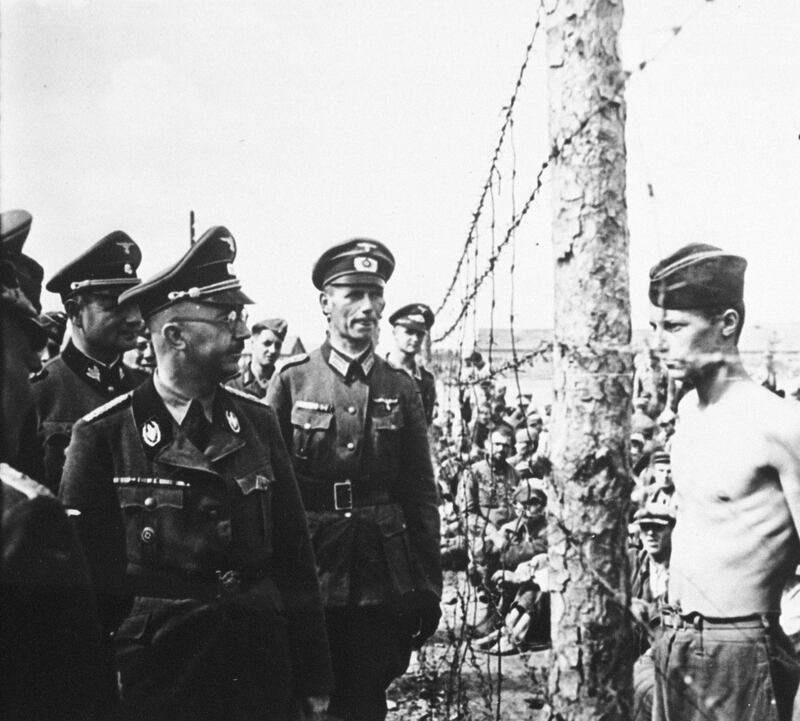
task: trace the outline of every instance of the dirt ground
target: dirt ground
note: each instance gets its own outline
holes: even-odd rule
[[[464,631],[464,625],[480,618],[485,608],[475,596],[474,590],[467,585],[462,574],[448,573],[445,578],[442,621],[435,636],[420,652],[414,655],[408,672],[391,686],[388,693],[390,721],[488,721],[493,718],[508,721],[543,721],[547,714],[543,710],[550,655],[550,650],[526,651],[511,655],[499,655],[480,650]]]

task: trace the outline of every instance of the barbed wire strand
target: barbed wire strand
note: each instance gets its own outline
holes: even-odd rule
[[[544,0],[540,0],[531,39],[526,48],[523,61],[518,73],[515,85],[510,99],[505,108],[505,113],[498,140],[494,149],[487,178],[482,188],[476,208],[472,215],[472,219],[463,250],[456,264],[456,269],[442,300],[435,312],[436,316],[443,309],[454,289],[462,266],[470,246],[473,241],[478,222],[481,216],[486,198],[492,183],[509,124],[512,117],[522,83],[541,25],[544,8]]]
[[[510,235],[520,224],[538,195],[542,185],[544,173],[551,164],[560,158],[564,148],[571,144],[573,140],[579,136],[595,116],[618,103],[619,94],[633,77],[641,73],[663,54],[688,23],[700,13],[699,8],[678,25],[672,28],[672,34],[653,55],[639,62],[633,70],[625,73],[608,98],[600,103],[559,143],[554,144],[548,157],[542,164],[536,178],[536,184],[524,206],[520,214],[513,219],[504,239],[497,247],[497,252],[491,255],[488,262],[489,266],[479,278],[469,295],[463,301],[461,310],[452,325],[432,342],[436,343],[446,339],[453,331],[459,320],[467,311],[464,305],[471,302],[476,296],[480,286],[491,272],[499,256],[510,241]],[[482,201],[480,207],[473,216],[471,230],[462,253],[462,257],[467,251],[483,209],[483,200],[490,189],[485,185],[486,190],[482,194]],[[443,300],[436,311],[437,315],[443,310],[452,292],[452,288],[460,272],[460,259],[453,277]],[[491,186],[494,170],[486,182]],[[511,118],[504,124],[504,137]],[[493,168],[497,162],[493,159]]]

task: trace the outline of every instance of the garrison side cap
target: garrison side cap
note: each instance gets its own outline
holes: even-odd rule
[[[426,332],[430,330],[434,322],[434,314],[430,307],[421,303],[413,303],[404,306],[395,311],[389,318],[390,325],[402,325],[413,330]]]
[[[667,309],[686,310],[716,307],[741,303],[743,299],[744,279],[747,262],[745,258],[727,252],[715,246],[697,243],[686,245],[654,266],[650,271],[649,299],[653,305]]]
[[[270,318],[259,321],[253,325],[251,331],[254,336],[260,333],[264,330],[271,330],[281,341],[285,340],[288,328],[287,320],[280,318]]]
[[[12,210],[0,214],[0,305],[15,312],[22,318],[25,329],[35,347],[43,347],[47,336],[39,320],[41,287],[43,276],[43,269],[36,261],[22,253],[23,247],[29,233],[33,217],[25,210]]]
[[[234,274],[232,264],[236,256],[236,243],[230,231],[223,226],[214,226],[205,232],[174,265],[169,267],[142,283],[124,292],[118,302],[133,302],[139,305],[142,316],[146,318],[176,302],[184,300],[223,305],[236,305],[249,304],[253,302],[241,289],[241,282]]]
[[[378,241],[358,238],[346,241],[336,245],[324,252],[314,265],[312,272],[312,282],[317,289],[322,290],[327,284],[342,285],[351,285],[362,284],[383,287],[393,273],[395,266],[395,258],[386,246]]]
[[[82,254],[53,275],[46,286],[47,290],[60,294],[63,302],[78,292],[109,289],[123,290],[142,282],[136,273],[142,258],[140,247],[124,231],[116,230],[103,237]]]

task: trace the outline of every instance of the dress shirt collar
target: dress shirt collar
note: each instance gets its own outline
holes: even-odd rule
[[[153,381],[156,392],[163,401],[165,406],[171,415],[179,425],[183,422],[190,404],[193,399],[183,394],[176,389],[166,384],[160,376],[157,368],[153,375]],[[216,391],[214,391],[206,397],[196,399],[201,403],[205,415],[208,420],[212,422],[213,416],[213,407]]]

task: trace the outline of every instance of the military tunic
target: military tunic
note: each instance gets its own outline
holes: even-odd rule
[[[295,467],[309,522],[326,606],[383,604],[415,591],[441,592],[438,500],[419,395],[408,374],[369,354],[357,378],[343,357],[328,345],[285,365],[273,378],[266,400],[275,409]],[[346,504],[348,494],[352,500],[352,509]]]
[[[403,611],[416,608],[437,614],[441,587],[438,500],[426,435],[426,426],[418,391],[409,376],[371,353],[352,363],[326,343],[320,349],[289,361],[273,376],[266,399],[276,411],[294,463],[307,514],[325,606],[335,679],[329,713],[348,719],[382,719],[386,713],[385,688],[408,667],[412,633],[403,621]]]
[[[86,356],[69,341],[62,354],[45,365],[44,369],[32,379],[35,403],[38,416],[38,441],[45,460],[42,475],[43,483],[53,492],[57,491],[63,470],[65,449],[69,444],[73,424],[81,417],[112,399],[135,388],[147,378],[147,374],[129,367],[119,359],[108,367]]]
[[[245,369],[231,379],[226,381],[226,385],[251,394],[258,398],[264,398],[268,390],[260,384],[257,379],[249,364]],[[274,373],[274,367],[270,376]]]
[[[2,689],[2,714],[4,719],[61,719],[81,721],[114,719],[115,708],[113,676],[103,657],[100,624],[90,585],[87,565],[79,543],[62,506],[46,488],[5,464],[0,463],[0,480],[2,484],[2,583],[0,589],[2,620],[0,627],[0,685]]]
[[[291,688],[297,696],[319,695],[329,690],[331,677],[324,623],[312,553],[295,477],[273,411],[257,399],[222,387],[216,391],[209,440],[203,453],[194,446],[166,408],[151,380],[75,423],[60,492],[66,505],[81,512],[77,518],[96,585],[109,597],[133,593],[134,605],[114,635],[124,703],[135,718],[221,718],[283,717],[290,687],[286,666],[291,665]]]

